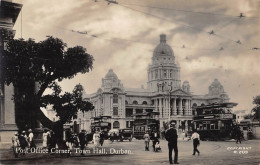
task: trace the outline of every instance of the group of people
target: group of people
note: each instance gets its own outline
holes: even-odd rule
[[[168,142],[169,156],[169,163],[172,164],[179,164],[178,161],[178,144],[177,146],[178,136],[177,131],[175,127],[175,122],[171,121],[170,124],[170,128],[165,131],[165,138]],[[159,143],[160,143],[158,133],[156,132],[149,133],[149,131],[148,131],[144,134],[145,150],[148,151],[149,151],[149,143],[151,139],[153,142],[153,150],[156,152],[161,150]],[[194,132],[191,137],[191,138],[193,141],[193,154],[191,155],[195,155],[196,153],[200,154],[198,147],[200,144],[200,136],[195,129]],[[174,149],[174,161],[172,158],[172,152]]]
[[[19,152],[24,155],[26,152],[26,148],[28,147],[29,149],[33,148],[36,148],[36,146],[33,139],[34,136],[32,130],[30,129],[27,131],[29,132],[23,131],[15,133],[13,137],[12,138],[13,149],[15,157],[18,157]],[[20,148],[20,149],[17,148],[21,147]],[[29,152],[30,150],[28,150],[28,151]]]
[[[26,153],[30,152],[32,148],[36,148],[36,145],[34,141],[34,135],[32,129],[29,129],[28,132],[24,131],[20,131],[14,134],[14,135],[12,138],[12,147],[16,158],[18,157],[19,153],[23,155]],[[55,134],[52,130],[46,131],[48,130],[44,130],[43,137],[43,141],[42,148],[46,148],[50,151],[52,148],[56,148],[56,139]]]
[[[151,139],[152,141],[153,151],[156,152],[161,151],[161,148],[159,144],[160,143],[159,139],[159,135],[158,132],[151,132],[150,134],[148,130],[144,135],[144,138],[143,136],[145,143],[145,150],[148,151],[149,151],[149,144]]]

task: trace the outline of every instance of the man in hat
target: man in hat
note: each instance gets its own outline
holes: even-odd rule
[[[22,154],[24,155],[25,153],[25,149],[28,145],[28,143],[26,133],[25,131],[21,131],[23,132],[19,135],[18,133],[18,138],[20,145],[21,149],[23,150]]]
[[[200,143],[200,138],[199,134],[198,134],[196,129],[195,129],[193,134],[192,135],[191,139],[193,140],[193,154],[191,155],[195,155],[195,154],[197,151],[198,155],[200,154],[199,150],[197,148]]]
[[[33,140],[34,135],[33,134],[32,130],[30,129],[27,131],[29,132],[28,139],[30,147],[31,148],[36,148],[36,146]]]
[[[168,142],[169,156],[169,163],[172,164],[173,164],[172,159],[172,151],[173,149],[175,154],[174,157],[174,164],[179,164],[178,161],[178,153],[177,138],[178,140],[177,130],[175,128],[175,122],[171,121],[170,123],[170,127],[166,132],[165,137]]]

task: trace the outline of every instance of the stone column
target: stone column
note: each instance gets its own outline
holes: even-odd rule
[[[158,112],[158,99],[156,99],[154,100],[155,104],[155,112]]]
[[[173,115],[177,115],[176,101],[176,98],[174,98],[173,105]]]
[[[188,120],[186,120],[185,123],[185,130],[187,133],[188,129]]]
[[[183,115],[183,110],[182,103],[182,99],[181,97],[179,104],[179,114],[182,115]]]
[[[176,120],[176,128],[178,134],[179,123],[179,120]]]
[[[163,99],[159,98],[159,111],[160,115],[159,113],[160,119],[162,116],[162,100]]]
[[[191,100],[189,100],[189,107],[190,115],[192,115]]]
[[[185,105],[184,114],[185,116],[188,115],[189,112],[188,107],[188,99],[185,99]]]

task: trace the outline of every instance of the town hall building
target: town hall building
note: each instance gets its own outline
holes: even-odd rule
[[[102,80],[102,84],[96,93],[86,95],[86,100],[89,100],[95,107],[94,111],[85,113],[79,112],[77,121],[79,125],[80,129],[84,129],[89,130],[90,128],[91,118],[101,116],[111,116],[111,128],[127,128],[132,127],[133,118],[132,116],[139,113],[150,112],[159,112],[158,118],[160,121],[160,125],[162,128],[162,123],[171,120],[175,120],[180,131],[183,130],[187,131],[191,129],[191,124],[193,116],[195,113],[194,107],[208,104],[217,103],[228,102],[229,98],[220,82],[216,78],[208,88],[208,94],[202,95],[197,95],[191,94],[191,88],[188,81],[181,81],[180,76],[181,70],[180,66],[176,60],[173,49],[166,43],[166,34],[160,34],[160,42],[154,50],[151,63],[148,67],[147,72],[148,81],[147,82],[147,88],[142,87],[136,89],[124,87],[122,82],[114,71],[110,69]]]

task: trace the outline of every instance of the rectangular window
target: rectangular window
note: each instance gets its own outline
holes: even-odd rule
[[[136,114],[143,113],[143,109],[136,109]]]
[[[118,103],[118,95],[117,94],[113,94],[113,103]]]
[[[118,107],[113,107],[113,114],[114,116],[118,116]]]
[[[211,124],[210,127],[211,130],[214,130],[215,129],[214,124]]]
[[[133,113],[133,109],[128,109],[127,107],[126,112],[126,117],[132,117]]]

